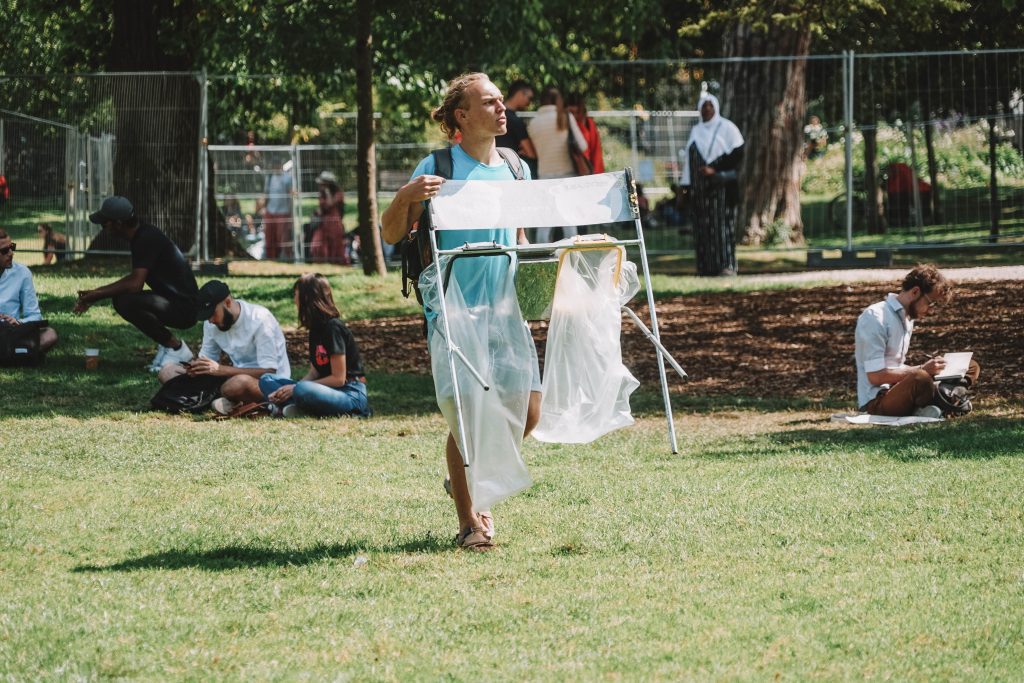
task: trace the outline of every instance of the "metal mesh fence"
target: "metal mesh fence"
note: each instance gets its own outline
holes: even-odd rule
[[[103,198],[117,192],[130,198],[140,216],[164,229],[185,251],[197,251],[199,211],[201,207],[200,165],[202,100],[201,74],[106,74],[3,76],[0,91],[0,170],[9,186],[9,195],[0,209],[0,221],[19,241],[19,251],[43,250],[43,239],[35,233],[37,223],[46,223],[67,237],[67,252],[74,257],[87,251],[126,253],[127,245],[123,240],[96,238],[101,228],[88,222],[89,213],[98,209]]]

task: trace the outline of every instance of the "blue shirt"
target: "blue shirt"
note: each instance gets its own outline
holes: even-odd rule
[[[24,322],[41,320],[42,317],[30,270],[24,265],[14,262],[10,268],[0,272],[0,312]]]
[[[267,197],[266,212],[280,215],[291,213],[291,201],[292,177],[288,172],[281,171],[267,178],[265,185],[265,193]]]
[[[483,256],[458,259],[452,269],[452,277],[457,279],[463,286],[463,293],[469,305],[483,303],[493,288],[487,285],[495,283],[508,271],[509,255]],[[503,159],[493,165],[484,164],[467,154],[459,144],[451,148],[453,164],[452,180],[514,181],[515,177],[508,165]],[[501,228],[496,229],[456,230],[436,231],[438,247],[443,250],[458,248],[466,243],[494,242],[502,246],[515,246],[517,228]],[[433,155],[429,155],[419,162],[410,179],[423,175],[436,175]],[[524,162],[523,167],[524,180],[532,180],[529,168]],[[428,319],[433,317],[432,313],[427,311]]]

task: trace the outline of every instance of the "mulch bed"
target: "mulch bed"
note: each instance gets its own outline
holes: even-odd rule
[[[663,343],[690,376],[684,383],[668,368],[672,390],[695,396],[723,395],[783,398],[790,397],[855,399],[856,377],[853,360],[853,334],[856,318],[863,309],[890,291],[883,282],[813,288],[703,294],[659,300],[658,315]],[[978,281],[958,284],[954,300],[918,323],[912,342],[909,363],[923,363],[925,354],[972,350],[983,367],[979,388],[985,397],[1024,400],[1024,281]],[[428,373],[430,366],[419,317],[411,316],[350,323],[370,371]],[[647,388],[656,388],[658,373],[653,347],[628,319],[623,322],[623,353],[626,364]],[[306,359],[306,335],[300,330],[287,333],[291,357]],[[542,355],[547,331],[545,323],[533,323],[538,352]],[[632,308],[647,323],[647,308],[637,297]]]

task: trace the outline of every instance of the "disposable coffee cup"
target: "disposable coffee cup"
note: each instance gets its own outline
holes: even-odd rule
[[[95,348],[85,348],[85,368],[89,370],[95,369],[98,367],[99,359],[99,349]]]

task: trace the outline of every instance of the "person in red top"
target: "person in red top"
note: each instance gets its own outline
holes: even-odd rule
[[[593,118],[589,117],[584,97],[578,93],[571,93],[566,99],[566,108],[574,117],[587,143],[587,148],[584,153],[592,165],[594,174],[605,172],[599,131]]]
[[[310,248],[310,257],[313,262],[326,262],[348,265],[350,261],[346,247],[345,232],[342,221],[342,215],[344,211],[344,194],[335,175],[329,171],[324,171],[316,178],[319,187],[318,202],[318,225],[311,237]]]

